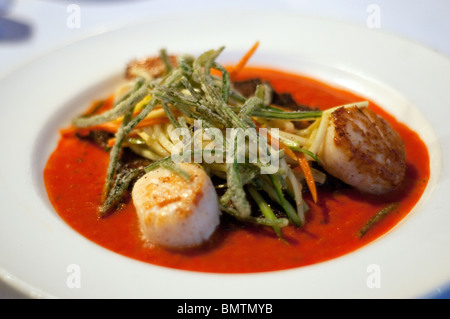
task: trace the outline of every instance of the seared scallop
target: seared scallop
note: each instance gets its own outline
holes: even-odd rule
[[[386,193],[398,187],[404,178],[406,167],[405,159],[406,155],[404,144],[400,136],[390,125],[387,121],[366,107],[360,108],[353,106],[339,108],[332,112],[324,141],[319,153],[322,165],[327,172],[346,183],[365,193],[378,194]]]
[[[197,246],[209,239],[214,232],[220,221],[220,211],[216,191],[208,175],[202,168],[195,164],[179,163],[179,167],[190,175],[191,179],[187,180],[174,171],[161,167],[147,173],[136,182],[132,191],[132,197],[137,213],[143,238],[149,242],[162,246],[173,248],[181,248]]]

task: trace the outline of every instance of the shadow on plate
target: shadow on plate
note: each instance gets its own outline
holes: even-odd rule
[[[422,298],[420,299],[450,299],[450,283],[448,283],[448,284],[441,287],[437,288],[433,291],[426,295]]]
[[[9,19],[5,17],[0,17],[0,42],[14,42],[23,41],[31,37],[32,33],[32,29],[30,25],[22,22]]]

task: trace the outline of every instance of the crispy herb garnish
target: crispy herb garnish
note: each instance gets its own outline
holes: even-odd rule
[[[82,128],[93,126],[111,121],[121,121],[121,125],[114,136],[104,189],[103,203],[100,209],[101,216],[107,215],[117,205],[129,186],[143,171],[147,172],[157,167],[164,167],[170,169],[185,178],[189,178],[168,156],[153,149],[151,143],[143,139],[145,143],[135,144],[127,142],[131,131],[154,110],[156,106],[160,106],[173,128],[187,128],[192,135],[196,133],[191,121],[200,119],[204,128],[224,129],[228,128],[244,130],[257,128],[255,119],[298,121],[320,119],[322,111],[311,110],[286,112],[273,107],[269,103],[273,93],[264,85],[257,85],[253,95],[245,97],[234,89],[227,69],[215,61],[224,48],[207,51],[196,58],[189,55],[180,55],[176,64],[171,64],[164,49],[160,51],[160,56],[165,66],[165,72],[161,77],[148,79],[138,78],[127,94],[113,105],[112,109],[88,116],[81,116],[73,120],[74,126]],[[243,221],[272,226],[280,237],[280,227],[286,226],[289,222],[300,227],[304,218],[304,204],[301,200],[301,186],[296,184],[294,205],[291,196],[284,196],[292,190],[287,189],[285,172],[276,172],[270,175],[269,180],[271,191],[283,208],[287,218],[270,213],[270,208],[264,200],[266,196],[264,188],[256,188],[252,186],[261,174],[261,168],[267,167],[270,163],[263,163],[260,159],[255,163],[242,163],[238,159],[239,153],[222,153],[227,162],[220,174],[226,180],[227,190],[219,199],[223,211]],[[118,170],[121,155],[126,145],[139,154],[146,154],[153,163],[143,169],[124,172]],[[286,140],[286,145],[296,152],[304,152],[314,160],[316,156],[297,142]],[[283,152],[274,148],[269,141],[265,141],[268,147],[263,150],[267,156],[280,156],[284,164]],[[252,215],[250,197],[255,200],[264,217]],[[247,138],[261,148],[259,137],[256,131],[250,131]],[[225,139],[221,140],[225,149],[230,150],[228,143],[239,143],[235,137],[232,141]],[[138,131],[138,135],[142,137],[145,132]],[[290,171],[290,179],[295,178]]]

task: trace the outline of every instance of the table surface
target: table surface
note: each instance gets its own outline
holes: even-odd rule
[[[368,16],[374,7],[379,13],[378,28],[383,32],[392,33],[430,48],[450,58],[450,20],[448,16],[450,9],[450,1],[446,0],[280,0],[231,0],[225,1],[207,0],[77,0],[63,1],[49,0],[45,1],[37,0],[0,0],[0,79],[39,55],[43,55],[59,47],[90,36],[121,27],[168,12],[182,12],[187,9],[204,10],[231,8],[238,10],[245,8],[269,9],[274,7],[285,8],[303,15],[341,21],[368,27]],[[0,282],[0,298],[20,298],[22,297]],[[75,28],[68,25],[67,19],[75,5],[81,14]],[[450,292],[444,292],[440,297],[449,298]]]

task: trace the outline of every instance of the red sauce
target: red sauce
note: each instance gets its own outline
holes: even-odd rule
[[[344,189],[334,192],[319,189],[319,201],[317,205],[306,195],[310,210],[307,215],[307,222],[301,230],[290,227],[282,229],[286,242],[280,241],[270,229],[258,227],[231,227],[219,230],[210,243],[204,247],[188,251],[172,251],[157,247],[150,247],[141,240],[135,210],[131,201],[119,211],[106,218],[99,219],[97,213],[109,155],[93,145],[70,136],[62,137],[56,149],[49,159],[44,172],[45,183],[49,197],[56,211],[72,228],[99,245],[125,256],[153,264],[168,267],[193,271],[231,273],[264,272],[304,266],[338,257],[360,248],[386,233],[401,221],[412,209],[423,193],[429,179],[429,158],[427,148],[417,134],[370,101],[370,107],[387,119],[400,134],[405,142],[407,154],[407,173],[402,187],[396,191],[384,196],[363,195],[351,189]],[[349,92],[331,87],[306,77],[263,69],[247,69],[240,74],[241,78],[259,77],[270,81],[278,92],[291,92],[298,103],[325,108],[366,99]],[[358,232],[377,212],[392,202],[399,202],[398,208],[372,227],[362,238]]]

